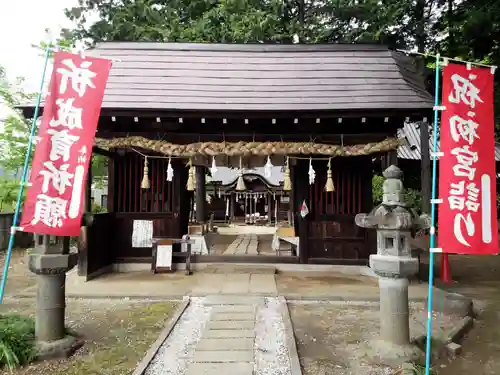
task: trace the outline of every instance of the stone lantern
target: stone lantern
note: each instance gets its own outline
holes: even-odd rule
[[[416,230],[430,228],[430,219],[428,215],[418,216],[412,209],[408,208],[403,199],[404,188],[401,179],[404,173],[397,167],[392,165],[383,172],[385,180],[383,184],[383,201],[368,214],[358,214],[355,218],[356,224],[361,227],[377,229],[377,254],[370,255],[370,266],[379,277],[380,299],[380,340],[391,345],[390,355],[398,357],[411,357],[415,349],[410,345],[408,292],[409,278],[417,273],[419,264],[417,258],[412,257],[410,241],[412,235]]]

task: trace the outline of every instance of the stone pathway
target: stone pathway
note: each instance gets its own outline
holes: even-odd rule
[[[289,375],[298,373],[291,370],[298,361],[298,356],[295,348],[289,349],[287,334],[293,335],[293,332],[287,332],[283,316],[288,313],[285,301],[277,298],[257,297],[210,296],[202,298],[192,298],[190,305],[158,352],[145,373],[147,375],[219,375],[224,374],[251,375],[255,374],[264,375]]]
[[[256,234],[244,234],[238,236],[228,247],[224,252],[223,255],[258,255],[257,248],[258,250],[258,238]]]

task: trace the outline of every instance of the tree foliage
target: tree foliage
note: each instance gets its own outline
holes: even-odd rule
[[[84,41],[89,44],[102,41],[114,41],[205,42],[245,43],[250,42],[273,42],[286,37],[289,24],[285,24],[281,18],[284,8],[281,1],[275,0],[266,1],[256,0],[171,0],[80,0],[78,6],[66,10],[66,16],[77,24],[74,30],[64,30],[63,37],[73,41]],[[89,24],[88,19],[97,15],[98,21]]]
[[[26,94],[22,88],[23,79],[18,79],[12,83],[7,79],[5,70],[0,66],[0,104],[5,112],[5,117],[0,120],[2,124],[2,134],[0,138],[0,167],[2,171],[0,178],[0,211],[13,211],[16,202],[23,168],[28,146],[28,142],[30,131],[30,123],[24,118],[20,112],[15,110],[15,106],[21,103],[32,99],[34,95]]]

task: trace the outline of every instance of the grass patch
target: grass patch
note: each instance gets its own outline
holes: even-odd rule
[[[69,359],[53,361],[35,362],[23,367],[17,368],[11,372],[6,368],[0,371],[0,375],[38,375],[42,374],[59,375],[127,375],[132,373],[137,365],[142,359],[151,345],[158,337],[166,322],[177,306],[174,302],[142,302],[120,301],[86,300],[68,300],[67,305],[67,322],[70,332],[78,332],[85,340],[85,345]],[[9,310],[14,309],[18,311],[22,310],[28,314],[34,313],[34,301],[24,301],[3,307]]]
[[[88,342],[82,353],[67,361],[63,362],[56,368],[52,369],[52,375],[92,375],[96,374],[109,375],[125,375],[133,372],[137,364],[144,356],[151,345],[157,338],[170,314],[174,311],[175,305],[171,303],[155,303],[146,305],[134,305],[121,311],[116,310],[106,312],[98,327],[94,327],[93,340]],[[86,336],[85,326],[78,330]]]
[[[0,316],[0,368],[5,368],[12,370],[17,367],[29,363],[34,359],[36,354],[35,347],[35,324],[34,319],[17,314],[5,314]]]

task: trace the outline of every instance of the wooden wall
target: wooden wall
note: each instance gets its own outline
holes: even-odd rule
[[[180,238],[187,230],[189,207],[189,192],[186,193],[187,169],[182,161],[178,160],[173,161],[174,177],[172,182],[166,181],[167,159],[160,159],[148,158],[148,162],[150,185],[150,189],[141,189],[141,183],[143,176],[144,158],[134,152],[121,155],[116,154],[110,165],[109,176],[108,197],[110,213],[96,215],[96,219],[88,232],[88,248],[92,250],[88,256],[88,275],[115,262],[151,262],[152,247],[140,248],[132,247],[133,220],[151,220],[153,224],[153,237],[161,237]]]
[[[374,236],[358,226],[354,222],[355,215],[362,212],[369,212],[372,207],[372,163],[370,157],[332,158],[332,175],[335,188],[335,192],[326,192],[325,188],[327,177],[327,161],[317,161],[312,164],[316,174],[314,185],[309,185],[307,175],[308,163],[297,163],[296,174],[306,174],[303,178],[297,177],[297,196],[296,201],[297,229],[301,238],[301,262],[330,262],[335,259],[346,263],[366,263],[370,253],[375,252]],[[304,220],[300,216],[300,206],[305,199],[308,206],[309,213]]]

